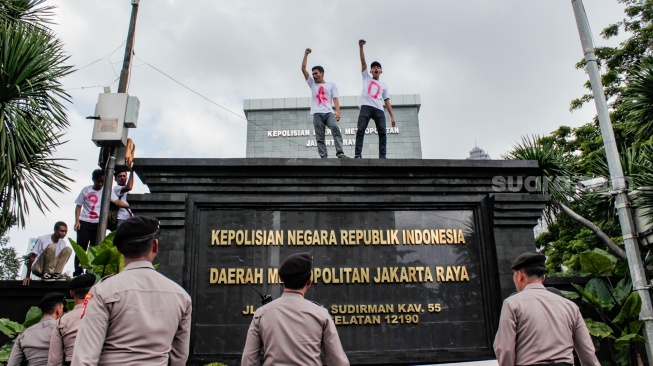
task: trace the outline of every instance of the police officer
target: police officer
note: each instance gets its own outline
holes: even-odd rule
[[[278,273],[284,283],[284,292],[280,298],[257,309],[248,331],[246,342],[241,361],[241,366],[259,365],[260,351],[263,350],[263,365],[292,365],[321,366],[320,353],[323,348],[326,358],[326,363],[330,366],[349,365],[348,359],[344,352],[334,323],[326,309],[303,298],[311,283],[312,256],[308,253],[291,254],[282,264]]]
[[[57,319],[63,314],[64,295],[61,293],[47,293],[40,301],[38,305],[44,316],[38,323],[33,325],[22,332],[16,339],[14,344],[8,361],[6,366],[20,366],[25,360],[31,366],[46,366],[48,358],[48,353],[52,331]]]
[[[75,305],[73,309],[65,314],[57,320],[52,333],[48,358],[48,366],[59,366],[64,365],[69,366],[71,362],[73,354],[73,350],[78,329],[78,323],[82,314],[85,297],[96,280],[96,276],[92,274],[83,274],[73,278],[70,284],[70,295],[74,300]]]
[[[115,231],[114,244],[119,252],[124,255],[125,269],[120,273],[103,280],[92,288],[87,296],[87,303],[83,310],[73,354],[72,365],[76,366],[101,364],[105,366],[120,365],[165,365],[178,366],[185,365],[189,352],[191,313],[191,299],[183,288],[154,270],[152,263],[159,249],[159,242],[157,238],[158,220],[148,217],[141,216],[128,219]]]
[[[599,366],[592,341],[578,307],[572,302],[547,290],[543,285],[546,257],[540,253],[523,253],[512,264],[514,283],[518,292],[504,301],[497,334],[494,343],[494,349],[500,366],[529,365],[543,364],[559,366],[575,364],[572,350],[576,350],[582,365]]]

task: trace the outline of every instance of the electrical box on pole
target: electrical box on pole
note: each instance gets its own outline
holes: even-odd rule
[[[137,97],[131,97],[126,93],[100,93],[94,116],[94,126],[92,136],[92,140],[97,146],[106,147],[125,147],[127,143],[128,129],[137,127],[138,114],[140,103]]]

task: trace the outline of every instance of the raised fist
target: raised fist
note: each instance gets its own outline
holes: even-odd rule
[[[313,51],[309,48],[308,47],[305,51],[306,56],[307,55],[311,53]]]
[[[359,41],[359,46],[362,46],[366,44],[366,41],[362,39],[360,40]]]

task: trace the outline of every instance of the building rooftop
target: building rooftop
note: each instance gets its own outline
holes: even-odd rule
[[[259,99],[248,99],[244,100],[244,109],[246,116],[248,111],[259,110],[292,109],[306,109],[310,108],[310,97],[300,97],[298,98],[281,98]],[[402,94],[400,95],[391,95],[390,98],[392,106],[417,106],[418,111],[421,105],[421,98],[419,94]],[[360,96],[339,96],[340,108],[351,107],[358,107],[360,104]]]

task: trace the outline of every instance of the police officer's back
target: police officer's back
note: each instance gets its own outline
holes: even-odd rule
[[[74,346],[78,329],[78,324],[82,314],[84,298],[96,281],[96,276],[92,274],[83,274],[72,279],[70,283],[70,294],[74,301],[75,306],[72,310],[66,313],[57,320],[54,327],[50,341],[50,346],[48,358],[48,366],[54,366],[69,365],[72,359]]]
[[[327,310],[316,304],[304,299],[304,295],[311,283],[312,256],[308,253],[296,253],[288,257],[279,268],[279,275],[284,282],[284,293],[280,298],[257,309],[248,331],[246,343],[241,361],[241,366],[259,365],[260,351],[263,350],[263,365],[286,365],[321,366],[320,353],[323,348],[327,364],[331,366],[350,365],[343,349],[335,325]]]
[[[63,313],[64,294],[60,293],[48,293],[40,301],[38,306],[43,313],[43,317],[38,323],[33,325],[22,332],[16,339],[14,344],[8,361],[6,366],[17,366],[21,365],[23,361],[27,361],[30,366],[44,366],[47,364],[49,347],[51,334],[56,321]]]
[[[572,350],[576,350],[582,365],[600,366],[595,354],[595,349],[578,307],[572,302],[546,289],[543,284],[546,258],[542,253],[523,253],[512,264],[514,284],[519,292],[505,300],[502,308],[500,321],[494,344],[494,349],[500,366],[529,365],[542,364],[559,366],[566,365],[573,365],[574,361]]]
[[[159,243],[156,234],[158,230],[158,220],[148,217],[140,216],[128,219],[119,227],[114,238],[115,247],[125,256],[125,268],[121,273],[105,279],[92,288],[80,323],[74,350],[72,365],[174,365],[185,365],[189,351],[191,312],[191,301],[189,296],[180,286],[154,270],[152,262],[158,250]]]

